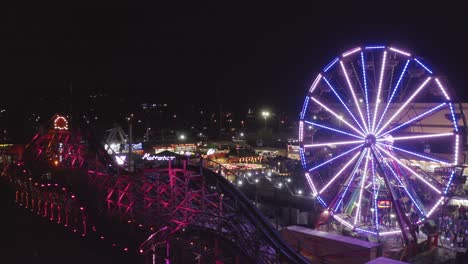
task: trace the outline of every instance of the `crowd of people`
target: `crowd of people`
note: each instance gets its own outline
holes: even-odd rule
[[[457,209],[450,212],[445,211],[440,213],[437,219],[437,223],[439,232],[439,242],[444,246],[466,250],[468,249],[468,208],[464,206],[460,205]]]

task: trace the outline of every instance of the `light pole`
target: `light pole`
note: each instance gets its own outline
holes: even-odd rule
[[[275,218],[275,222],[276,230],[278,230],[279,224],[278,217],[279,213],[278,215],[278,209],[276,206],[274,209]],[[273,201],[274,199],[274,204],[277,204],[277,188],[278,187],[274,186],[274,194],[273,194],[274,196]]]
[[[264,118],[265,122],[265,128],[266,130],[267,119],[270,115],[271,114],[267,111],[262,111],[262,117]]]
[[[129,132],[128,149],[128,158],[129,168],[129,172],[133,172],[132,151],[132,143],[133,145],[132,139],[133,135],[132,134],[132,130],[133,114],[130,114],[130,116],[126,118],[129,123]]]
[[[145,134],[146,140],[146,142],[149,142],[149,132],[151,129],[149,126],[146,130],[146,136]]]
[[[256,182],[254,183],[255,189],[255,206],[258,207],[258,198],[257,189],[257,185],[259,181],[259,180],[257,177],[254,181]]]

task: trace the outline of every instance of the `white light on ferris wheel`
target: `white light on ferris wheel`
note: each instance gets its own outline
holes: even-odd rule
[[[414,98],[427,84],[431,79],[431,77],[428,77],[421,85],[406,101],[382,127],[379,131],[374,134],[378,135],[400,114],[400,112],[404,110],[405,108]]]
[[[393,47],[388,48],[390,49],[390,50],[403,55],[408,57],[412,55],[411,54],[407,52],[401,50]]]
[[[360,51],[361,49],[361,47],[357,47],[357,48],[352,49],[342,54],[343,57],[346,57]]]
[[[350,90],[355,103],[356,108],[357,108],[363,124],[367,134],[368,132],[369,134],[369,128],[367,128],[366,122],[363,115],[361,111],[360,104],[359,104],[352,84],[350,80],[344,65],[342,61],[340,61],[341,68],[344,75],[346,79],[349,89]],[[357,49],[356,51],[358,51]],[[360,48],[359,49],[360,51]]]

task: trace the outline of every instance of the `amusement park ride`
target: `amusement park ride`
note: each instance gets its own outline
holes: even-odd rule
[[[418,241],[417,228],[436,215],[441,206],[460,190],[459,179],[464,175],[461,157],[465,124],[463,112],[445,79],[437,75],[419,58],[394,46],[361,46],[345,52],[332,60],[316,77],[307,94],[300,114],[299,135],[301,160],[307,181],[313,196],[324,208],[322,224],[328,221],[326,217],[336,220],[346,230],[378,242],[401,236],[404,246],[414,245]]]
[[[311,194],[324,209],[321,220],[323,224],[333,220],[340,224],[340,229],[357,234],[370,240],[382,242],[389,239],[401,238],[404,246],[410,248],[417,243],[419,227],[436,216],[442,205],[459,192],[463,175],[462,149],[465,141],[465,120],[462,107],[458,104],[445,79],[437,75],[419,58],[407,52],[391,46],[362,46],[345,52],[326,65],[310,87],[300,113],[299,129],[300,157]],[[61,224],[84,237],[93,236],[108,243],[117,250],[141,255],[146,263],[241,263],[310,263],[306,259],[289,246],[250,200],[223,176],[206,168],[204,159],[194,165],[184,157],[165,159],[155,167],[130,170],[128,166],[119,166],[101,141],[91,135],[71,130],[65,115],[55,115],[45,129],[36,134],[25,148],[22,160],[10,164],[2,174],[16,191],[15,202],[56,224]]]
[[[66,117],[58,115],[52,118],[52,125],[37,134],[25,148],[22,160],[11,164],[2,175],[7,178],[16,191],[15,203],[57,224],[62,225],[79,235],[107,241],[117,250],[141,256],[145,263],[233,263],[309,263],[304,258],[288,246],[264,216],[258,212],[252,202],[224,177],[204,167],[205,161],[191,165],[185,157],[165,160],[155,168],[130,171],[120,168],[98,140],[90,136],[70,131]]]

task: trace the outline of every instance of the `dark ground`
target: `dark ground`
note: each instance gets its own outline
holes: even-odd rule
[[[65,263],[70,264],[92,264],[97,263],[101,264],[108,263],[118,264],[123,263],[142,263],[141,256],[136,256],[136,254],[124,253],[112,247],[110,242],[100,240],[91,236],[83,238],[78,234],[73,232],[62,225],[53,224],[48,220],[31,213],[24,208],[15,205],[13,200],[14,196],[13,192],[7,187],[3,179],[0,178],[0,264],[20,263],[43,264]]]

